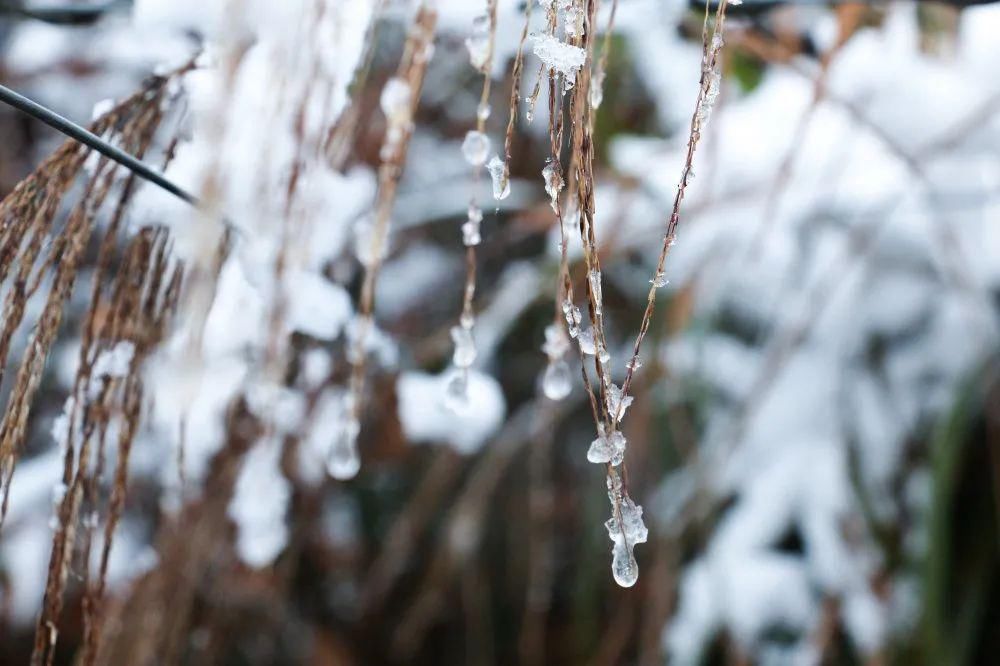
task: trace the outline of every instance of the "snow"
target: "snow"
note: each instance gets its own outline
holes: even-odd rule
[[[400,374],[396,386],[399,405],[399,417],[404,433],[409,440],[415,443],[446,443],[462,454],[475,454],[498,431],[506,414],[506,403],[500,386],[494,378],[474,369],[468,371],[468,382],[469,410],[456,414],[446,409],[441,401],[447,376],[408,371]]]

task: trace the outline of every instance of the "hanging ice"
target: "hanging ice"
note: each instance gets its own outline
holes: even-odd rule
[[[388,80],[383,88],[380,98],[380,107],[391,125],[399,125],[407,123],[410,117],[411,87],[406,81],[398,77],[393,77]]]
[[[616,466],[620,465],[623,461],[626,447],[626,439],[620,431],[616,430],[609,435],[602,433],[592,442],[587,454],[588,461],[592,463],[603,464],[610,463]]]
[[[654,287],[659,288],[666,286],[669,282],[666,278],[664,273],[662,270],[658,270],[654,276],[654,278],[649,281]]]
[[[455,369],[448,378],[445,385],[444,402],[444,406],[450,411],[456,414],[463,414],[467,412],[470,405],[470,401],[468,387],[468,371],[461,369]]]
[[[333,440],[327,456],[327,471],[334,478],[343,480],[353,478],[358,472],[360,468],[360,459],[357,447],[357,440],[360,430],[360,423],[354,413],[353,398],[348,397],[344,399],[342,410],[342,416],[336,426]]]
[[[481,242],[481,223],[483,216],[481,209],[474,205],[470,205],[468,211],[468,218],[461,228],[463,236],[463,242],[467,247],[476,246]]]
[[[648,538],[648,531],[642,519],[642,507],[636,504],[623,492],[620,479],[614,474],[608,478],[608,493],[612,506],[612,517],[604,524],[613,543],[612,556],[612,573],[616,583],[623,587],[631,587],[638,580],[638,567],[633,551],[636,544],[645,543]],[[621,515],[621,525],[619,521],[619,510]]]
[[[602,312],[603,302],[601,276],[601,272],[595,268],[589,271],[588,276],[591,292],[593,295],[596,312],[599,316]]]
[[[566,90],[572,88],[575,83],[576,74],[584,64],[586,57],[586,52],[581,48],[563,42],[552,35],[536,33],[531,36],[534,42],[533,52],[541,59],[545,66],[561,74],[564,78]]]
[[[569,348],[569,342],[567,339],[562,327],[555,324],[551,324],[545,328],[545,342],[542,347],[542,351],[551,359],[555,359],[562,358]]]
[[[614,420],[619,420],[623,417],[626,410],[632,403],[634,399],[632,396],[623,395],[623,389],[612,383],[607,392],[607,404],[609,413]]]
[[[385,258],[387,251],[385,238],[377,238],[375,224],[370,216],[357,220],[353,227],[354,239],[354,255],[363,266],[372,266],[376,260],[380,261]]]
[[[492,181],[494,199],[500,200],[504,199],[510,194],[510,187],[508,169],[507,165],[498,155],[494,155],[487,165]]]
[[[489,68],[491,57],[491,50],[490,37],[491,29],[489,16],[484,14],[476,17],[473,21],[473,25],[470,36],[466,38],[465,43],[469,53],[471,63],[474,68],[485,73]]]
[[[578,342],[582,353],[586,355],[594,355],[597,351],[595,340],[594,330],[591,328],[580,331],[578,335]]]
[[[545,185],[545,190],[550,199],[550,205],[554,212],[558,212],[558,198],[563,186],[563,180],[561,174],[555,169],[555,165],[550,162],[542,169],[542,174]]]
[[[599,66],[595,70],[592,76],[589,92],[589,100],[591,107],[595,110],[599,108],[603,101],[604,91],[605,71]]]
[[[582,321],[582,315],[580,309],[567,300],[563,304],[562,309],[566,319],[568,332],[571,338],[576,338],[580,333],[580,325]]]
[[[470,165],[477,166],[484,164],[487,158],[490,146],[490,141],[486,134],[475,130],[470,130],[466,135],[461,148],[464,158]]]
[[[468,368],[473,364],[477,355],[474,340],[472,335],[471,326],[452,326],[450,333],[455,346],[453,357],[453,362],[456,367],[461,368]]]
[[[550,360],[543,375],[542,385],[543,391],[546,397],[552,400],[561,400],[571,393],[572,386],[571,373],[569,366],[565,360],[561,359]]]

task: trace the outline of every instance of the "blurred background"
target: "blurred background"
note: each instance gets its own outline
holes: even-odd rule
[[[176,651],[150,663],[233,664],[990,664],[1000,648],[1000,227],[1000,7],[994,4],[761,2],[747,0],[728,9],[720,95],[703,134],[672,247],[623,427],[630,495],[643,506],[649,541],[636,547],[640,581],[624,590],[611,578],[604,471],[585,458],[595,429],[575,352],[569,355],[574,389],[561,401],[548,400],[539,388],[559,274],[559,230],[541,177],[550,149],[545,85],[532,122],[518,110],[510,150],[511,195],[494,202],[488,177],[474,178],[459,146],[476,121],[483,76],[470,66],[465,40],[486,2],[439,0],[437,33],[394,206],[387,253],[375,294],[375,328],[358,476],[341,482],[316,471],[323,463],[274,457],[269,464],[285,474],[257,473],[249,456],[197,566],[177,565],[190,590],[186,619],[173,628]],[[595,112],[596,237],[602,263],[606,337],[616,383],[623,380],[681,173],[701,70],[703,5],[670,0],[617,0],[602,102]],[[150,76],[192,58],[222,26],[253,23],[239,3],[137,0],[105,3],[0,3],[0,81],[82,124],[107,100],[126,98]],[[163,407],[177,390],[162,367],[146,378],[149,403],[133,448],[127,500],[112,551],[108,595],[117,655],[146,631],[128,624],[174,551],[195,538],[180,507],[206,501],[217,444],[207,435],[227,398],[232,376],[212,362],[194,405],[186,459],[176,463],[174,413]],[[329,284],[290,331],[293,386],[347,381],[348,332],[322,333],[324,314],[356,304],[364,269],[351,249],[350,230],[371,208],[386,123],[379,108],[381,91],[399,62],[414,6],[398,0],[378,6],[359,84],[349,87],[352,132],[314,216],[326,226],[320,272]],[[72,384],[87,289],[84,275],[70,299],[35,402],[0,538],[0,664],[28,663],[49,563],[54,493],[63,465],[51,432]],[[477,358],[470,372],[471,411],[456,416],[441,406],[453,327],[461,310],[465,254],[460,230],[473,191],[483,209],[475,301]],[[10,108],[0,108],[0,189],[7,193],[60,145],[60,135]],[[504,142],[515,59],[525,21],[525,2],[499,1],[487,134],[496,150]],[[231,357],[246,360],[251,269],[242,277],[220,277],[220,299],[208,325]],[[78,567],[70,566],[55,663],[71,664],[83,639]],[[136,195],[130,223],[176,225],[185,211],[145,190]],[[254,130],[268,118],[247,102],[240,151],[228,167],[269,159]],[[177,115],[198,114],[204,79],[181,82]],[[199,181],[182,146],[166,174],[193,188]],[[530,95],[541,70],[528,41],[519,96]],[[579,238],[570,236],[570,276],[580,290],[586,275]],[[361,44],[373,3],[361,2],[363,16],[345,29]],[[612,2],[601,0],[597,18],[603,35]],[[542,30],[545,12],[535,6],[530,30]]]

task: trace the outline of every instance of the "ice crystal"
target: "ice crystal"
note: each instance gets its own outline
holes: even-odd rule
[[[662,270],[658,270],[655,275],[654,278],[649,281],[654,287],[659,288],[666,286],[670,282],[666,278],[664,273]]]
[[[607,392],[607,408],[613,419],[619,420],[623,417],[626,410],[632,403],[634,399],[632,396],[624,395],[622,389],[615,384],[611,384]]]
[[[592,295],[594,300],[595,310],[599,316],[602,312],[603,302],[601,276],[601,272],[596,269],[591,269],[588,274],[588,277]]]
[[[546,67],[557,72],[563,76],[566,90],[571,89],[575,84],[576,75],[585,62],[586,56],[584,49],[563,42],[552,35],[535,33],[531,36],[534,42],[533,51],[542,61]]]
[[[379,261],[384,259],[387,251],[385,238],[378,238],[374,222],[371,217],[366,217],[357,221],[353,226],[354,242],[354,255],[363,266],[370,266]]]
[[[491,176],[494,198],[498,200],[506,199],[510,192],[510,188],[508,167],[505,161],[501,160],[498,155],[494,155],[486,166]]]
[[[601,433],[597,438],[592,441],[587,453],[587,460],[592,463],[603,464],[610,463],[615,466],[619,465],[623,462],[626,445],[626,439],[620,431],[616,430],[609,434]]]
[[[486,134],[475,130],[467,132],[461,148],[465,160],[471,165],[476,166],[482,166],[486,161],[489,151],[490,145],[490,141]]]
[[[580,332],[580,325],[582,321],[582,315],[580,309],[572,304],[570,301],[565,301],[562,307],[567,324],[568,332],[571,338],[577,338]]]

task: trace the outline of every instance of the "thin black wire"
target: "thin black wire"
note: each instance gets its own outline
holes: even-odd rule
[[[88,130],[9,88],[0,84],[0,101],[34,117],[73,139],[95,150],[126,168],[145,180],[155,185],[195,207],[199,206],[199,199],[134,157],[109,143]]]

